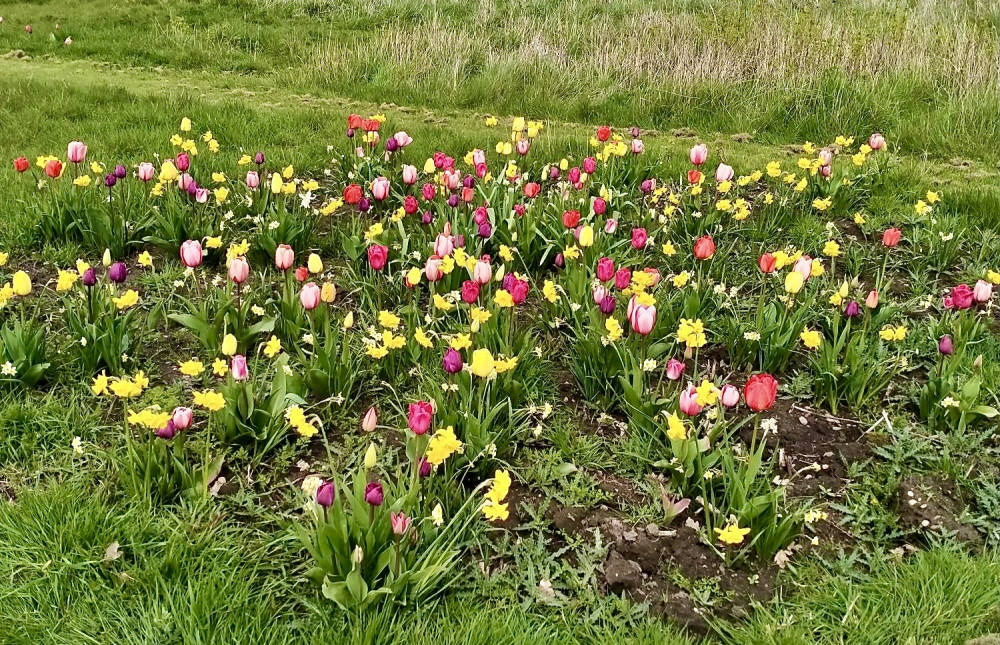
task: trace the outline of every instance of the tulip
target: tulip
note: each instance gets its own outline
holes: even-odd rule
[[[168,420],[167,424],[163,427],[155,430],[154,432],[158,438],[166,440],[172,439],[176,434],[177,430],[173,424],[172,420]]]
[[[309,282],[304,285],[301,290],[299,296],[300,302],[305,310],[310,311],[316,308],[319,304],[321,300],[321,294],[320,289],[314,282]]]
[[[313,274],[317,274],[323,272],[323,263],[321,259],[318,254],[313,253],[309,255],[307,262],[307,267],[309,272]]]
[[[260,183],[260,177],[258,172],[252,170],[247,172],[245,180],[246,186],[251,189],[255,189],[259,187]]]
[[[698,404],[697,395],[697,388],[693,385],[689,385],[688,388],[682,391],[679,396],[679,408],[682,413],[688,416],[695,416],[701,412],[704,407]]]
[[[554,266],[561,269],[565,266],[565,261],[564,256],[561,252],[557,253],[553,261]]]
[[[114,170],[114,174],[117,179],[122,179],[126,178],[127,174],[127,170],[123,164],[117,164]]]
[[[329,508],[332,504],[335,497],[335,487],[333,483],[325,480],[317,489],[315,495],[315,500],[318,505],[323,508]]]
[[[628,288],[631,282],[631,271],[627,268],[622,267],[615,273],[615,285],[620,291]]]
[[[884,246],[891,248],[897,246],[901,237],[901,232],[899,228],[891,228],[886,230],[883,234],[882,242]]]
[[[198,267],[202,263],[203,255],[203,251],[200,242],[193,240],[187,240],[181,244],[179,251],[179,255],[182,263],[185,267],[192,268]]]
[[[487,260],[480,259],[475,264],[472,277],[474,281],[480,285],[486,285],[492,280],[492,268],[490,262]]]
[[[508,289],[511,295],[514,304],[518,305],[524,302],[529,292],[529,283],[524,280],[514,280]]]
[[[69,161],[75,164],[81,163],[85,160],[87,153],[87,146],[83,143],[79,141],[74,141],[69,143],[67,151],[67,157]]]
[[[325,303],[333,303],[336,299],[337,291],[335,285],[330,282],[324,282],[321,288],[321,300]]]
[[[371,191],[374,198],[378,201],[383,201],[388,197],[390,184],[388,179],[380,176],[372,182]]]
[[[583,161],[583,171],[589,175],[594,173],[596,169],[596,159],[593,157],[586,157]]]
[[[343,191],[343,198],[344,202],[350,205],[358,205],[363,197],[363,190],[359,184],[348,184]]]
[[[877,307],[879,303],[879,293],[875,290],[871,290],[867,296],[865,302],[866,307],[869,309],[873,309]]]
[[[424,274],[429,282],[437,282],[442,276],[441,267],[441,259],[435,256],[431,256],[425,264]]]
[[[820,162],[821,166],[825,167],[829,166],[832,160],[832,153],[830,149],[824,148],[818,154],[818,158]]]
[[[939,340],[938,347],[938,351],[943,355],[952,355],[954,352],[954,346],[952,338],[950,335],[943,335]]]
[[[647,179],[642,181],[640,185],[640,189],[643,194],[649,194],[655,189],[656,185],[655,179]]]
[[[385,267],[388,256],[388,246],[374,244],[368,248],[368,259],[370,267],[374,270],[379,271]]]
[[[704,164],[707,159],[708,153],[707,144],[701,143],[692,147],[689,152],[689,158],[691,163],[696,166]]]
[[[695,257],[700,260],[706,260],[712,258],[716,250],[717,249],[712,238],[710,235],[704,235],[696,240],[693,251]]]
[[[480,291],[480,284],[472,280],[467,280],[462,283],[461,294],[462,300],[468,304],[471,304],[477,301]]]
[[[885,147],[885,140],[882,134],[876,132],[870,135],[868,142],[869,147],[874,151],[880,150]]]
[[[793,265],[793,270],[801,274],[804,283],[810,278],[812,271],[812,259],[809,255],[804,255]]]
[[[232,334],[226,334],[221,345],[220,350],[223,355],[232,356],[237,352],[238,344],[236,337]]]
[[[104,179],[105,186],[109,188],[113,188],[116,184],[118,180],[117,176],[113,173],[107,173]]]
[[[597,215],[603,215],[606,213],[607,205],[606,201],[602,198],[598,197],[594,199],[592,209],[593,207],[593,212]]]
[[[30,166],[29,162],[26,157],[21,157],[15,158],[14,163],[14,167],[17,173],[23,173],[27,171]]]
[[[424,478],[428,477],[431,473],[433,468],[429,461],[425,458],[422,458],[419,465],[419,477]]]
[[[178,407],[173,410],[171,420],[176,430],[184,430],[191,426],[193,419],[193,411],[187,407]]]
[[[617,302],[614,296],[610,295],[607,295],[600,301],[599,306],[600,311],[605,315],[610,315],[614,312]]]
[[[408,517],[402,512],[390,512],[390,522],[393,533],[397,536],[403,536],[411,525],[412,519]]]
[[[255,164],[259,166],[263,165],[266,159],[264,154],[262,151],[258,151],[255,155],[254,160]]]
[[[519,139],[515,145],[515,149],[519,155],[523,156],[527,154],[529,150],[530,146],[530,142],[526,139]]]
[[[668,362],[666,369],[666,375],[668,379],[674,381],[678,380],[686,369],[685,363],[676,359],[671,358]]]
[[[477,233],[480,238],[487,239],[491,236],[492,232],[492,226],[487,222],[479,225]]]
[[[411,165],[403,165],[402,170],[402,180],[405,185],[413,185],[417,180],[417,170],[415,166]]]
[[[197,203],[202,204],[207,203],[209,196],[209,190],[202,188],[198,188],[195,193],[195,198]]]
[[[481,378],[489,377],[495,370],[495,361],[489,349],[483,348],[473,351],[471,362],[471,369],[473,374]]]
[[[146,182],[151,181],[155,174],[155,168],[150,162],[143,162],[138,167],[137,172],[137,176],[141,181]]]
[[[592,293],[592,297],[595,304],[599,305],[604,299],[610,295],[610,291],[602,285],[598,285],[593,286]]]
[[[656,309],[655,305],[646,306],[640,305],[636,305],[633,310],[630,319],[634,331],[644,336],[648,335],[652,330],[656,321]]]
[[[611,235],[615,233],[617,229],[618,223],[616,219],[608,219],[605,223],[604,229],[606,234]]]
[[[724,163],[720,163],[715,172],[715,181],[719,183],[732,180],[734,175],[734,171],[732,167]]]
[[[295,258],[294,250],[288,244],[281,244],[276,248],[274,258],[276,268],[282,271],[286,271],[293,266]]]
[[[434,254],[439,258],[443,258],[451,254],[454,248],[454,241],[451,235],[439,234],[436,238],[434,244]]]
[[[991,283],[980,279],[975,285],[973,291],[973,297],[977,303],[983,303],[989,300],[993,294],[993,287]]]
[[[430,403],[423,401],[408,404],[408,423],[409,429],[417,435],[424,435],[429,430],[433,416],[433,408]]]
[[[755,412],[760,412],[770,409],[774,404],[776,399],[778,384],[777,380],[771,375],[766,373],[755,374],[749,378],[744,387],[744,398],[748,407]]]
[[[293,274],[297,282],[304,282],[309,278],[309,273],[308,268],[304,266],[299,266],[301,267],[296,268]]]
[[[581,248],[587,248],[592,246],[594,242],[594,231],[593,227],[589,225],[584,225],[580,231],[578,241]]]
[[[234,380],[237,381],[246,381],[249,375],[248,370],[246,357],[238,354],[232,357],[230,369]]]
[[[695,169],[691,169],[687,171],[687,175],[688,183],[695,185],[700,184],[704,177],[703,173]]]
[[[603,257],[597,261],[596,274],[598,279],[605,282],[611,279],[615,274],[614,261],[609,257]]]
[[[644,142],[640,139],[633,139],[631,143],[631,152],[636,155],[644,153]]]
[[[128,272],[127,268],[124,262],[118,261],[111,264],[108,270],[108,276],[111,281],[117,284],[124,283],[127,278]]]
[[[15,295],[20,296],[25,296],[31,293],[32,287],[31,277],[25,271],[17,271],[12,278],[12,287]]]
[[[369,482],[366,486],[364,496],[365,501],[370,505],[374,507],[381,506],[384,500],[384,492],[381,484],[377,482]]]
[[[632,231],[632,235],[631,242],[634,249],[639,250],[643,249],[646,245],[648,237],[645,228],[634,228]]]
[[[190,158],[188,154],[184,153],[179,153],[176,158],[176,165],[177,169],[181,172],[185,172],[189,169],[190,165]]]
[[[453,374],[460,372],[464,367],[462,356],[458,351],[451,347],[450,347],[445,350],[442,360],[442,367],[446,373]]]
[[[84,286],[88,287],[93,287],[96,283],[97,279],[95,270],[93,268],[89,268],[81,275],[81,281]]]
[[[238,256],[230,262],[228,273],[230,279],[237,285],[243,284],[248,278],[250,270],[249,264],[244,256]]]
[[[948,309],[955,309],[962,310],[970,308],[974,300],[974,292],[967,284],[961,284],[950,290],[949,294],[944,297],[944,306]]]
[[[361,423],[361,428],[364,432],[368,433],[372,432],[376,429],[378,421],[378,416],[376,408],[372,405],[366,412],[362,418]]]
[[[47,162],[44,169],[45,175],[53,179],[62,176],[63,166],[59,160],[54,159]]]
[[[832,174],[832,165],[822,165],[819,171],[821,176],[824,178],[829,178]]]
[[[860,308],[857,302],[852,300],[847,303],[845,307],[844,315],[849,318],[853,318],[861,315]]]
[[[721,390],[721,401],[724,406],[728,408],[733,408],[739,403],[740,395],[739,389],[730,384],[725,384]]]

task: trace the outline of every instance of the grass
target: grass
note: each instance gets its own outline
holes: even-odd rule
[[[969,249],[1000,234],[1000,183],[994,163],[1000,141],[997,62],[1000,13],[994,4],[976,0],[827,3],[687,0],[586,2],[421,2],[386,0],[363,4],[310,1],[244,0],[98,3],[55,0],[0,4],[0,149],[5,157],[62,150],[69,139],[84,137],[102,159],[140,162],[150,150],[162,150],[181,115],[209,125],[229,151],[265,149],[274,160],[317,174],[328,164],[327,145],[342,137],[346,112],[385,111],[415,138],[418,158],[437,148],[464,150],[485,139],[482,114],[527,114],[547,120],[544,154],[580,154],[585,132],[596,122],[658,130],[648,141],[651,155],[669,177],[684,172],[684,152],[696,134],[725,159],[756,166],[787,154],[785,144],[881,129],[900,150],[900,163],[890,171],[890,187],[870,200],[875,221],[899,218],[928,185],[946,191],[941,212],[968,227]],[[109,422],[90,406],[84,388],[63,383],[46,393],[0,398],[0,495],[11,499],[0,506],[0,643],[299,642],[568,642],[687,643],[697,639],[623,601],[596,593],[583,566],[554,559],[537,534],[518,541],[515,563],[483,575],[473,558],[456,593],[426,607],[354,617],[335,610],[303,580],[303,561],[290,544],[289,509],[267,507],[256,494],[225,500],[210,508],[154,508],[117,490]],[[781,595],[741,622],[714,624],[711,638],[736,643],[950,643],[1000,630],[1000,558],[991,546],[972,556],[947,543],[899,560],[872,540],[855,552],[808,561],[784,575]],[[996,478],[969,474],[980,446],[926,436],[917,428],[905,428],[867,474],[853,502],[860,525],[888,530],[892,513],[865,507],[875,497],[884,500],[894,478],[912,469],[946,472],[976,488],[979,508],[996,508]],[[581,435],[571,419],[560,419],[551,450],[534,454],[525,469],[558,500],[587,503],[604,499],[579,473],[561,477],[564,462],[603,468],[615,463],[620,445]],[[0,173],[0,247],[19,259],[70,262],[82,249],[36,246],[30,239],[25,190],[10,185],[12,173],[6,160]],[[561,583],[569,599],[551,605],[537,600],[537,579],[544,574]],[[1000,346],[992,337],[982,348],[993,385]],[[997,257],[988,242],[970,256],[977,267]],[[75,455],[68,441],[78,435],[84,442],[84,455]],[[112,542],[119,543],[120,558],[105,556]]]

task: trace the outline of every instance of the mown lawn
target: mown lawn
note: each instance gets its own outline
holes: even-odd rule
[[[1000,268],[1000,209],[998,73],[1000,10],[986,2],[722,3],[703,0],[580,2],[479,2],[161,1],[103,3],[55,0],[29,3],[0,2],[0,252],[10,254],[0,284],[22,265],[48,280],[81,257],[99,265],[103,250],[75,241],[45,241],[36,231],[38,189],[13,171],[11,158],[64,153],[68,140],[85,140],[95,158],[133,168],[156,151],[165,154],[183,116],[222,142],[227,174],[237,177],[236,157],[264,149],[271,169],[293,164],[296,176],[320,180],[324,197],[342,190],[344,168],[330,162],[344,150],[346,116],[382,113],[415,140],[405,154],[418,165],[438,149],[460,156],[506,135],[485,125],[484,116],[541,118],[546,126],[530,152],[543,160],[582,159],[596,125],[643,129],[645,172],[676,182],[690,167],[687,150],[699,141],[740,173],[780,160],[791,168],[803,144],[882,131],[895,151],[879,180],[857,197],[867,214],[856,263],[870,274],[878,271],[881,230],[901,225],[910,246],[889,270],[905,287],[890,295],[905,313],[915,363],[929,365],[941,328],[922,302]],[[340,610],[304,577],[310,562],[292,530],[302,514],[294,495],[306,468],[332,474],[361,464],[369,440],[355,429],[369,402],[396,398],[377,381],[353,406],[321,408],[328,441],[285,442],[260,465],[239,452],[232,461],[246,468],[227,474],[237,490],[199,503],[165,503],[133,495],[122,482],[127,459],[120,408],[94,401],[90,378],[73,363],[61,368],[39,389],[0,388],[0,539],[0,643],[146,643],[511,642],[954,643],[1000,631],[1000,480],[994,419],[960,432],[929,426],[916,416],[910,400],[930,371],[906,371],[864,409],[839,411],[863,427],[864,458],[849,463],[844,490],[823,498],[838,527],[822,534],[822,547],[796,553],[764,602],[747,603],[746,612],[712,612],[734,599],[709,578],[676,582],[708,616],[706,629],[688,633],[670,617],[609,593],[603,574],[606,543],[553,529],[551,518],[522,511],[515,530],[476,525],[447,594],[414,607],[389,604],[357,615]],[[525,489],[560,507],[614,506],[632,526],[662,522],[649,475],[651,459],[625,435],[595,430],[602,409],[573,386],[568,341],[547,328],[537,337],[547,355],[523,374],[555,408],[541,443],[526,439],[509,462]],[[959,494],[955,516],[978,537],[971,543],[907,522],[898,499],[901,482],[910,477],[945,478]],[[149,398],[170,409],[188,394],[174,367],[197,345],[189,336],[157,331],[136,352],[154,374]],[[818,254],[831,218],[844,228],[854,210],[828,216],[805,209],[788,216],[786,227],[749,233],[754,248],[767,248],[773,235]],[[982,379],[982,404],[998,405],[1000,349],[994,301],[962,371]],[[153,254],[156,270],[129,278],[149,301],[166,300],[183,273],[172,252]],[[783,400],[817,408],[810,372],[800,363],[780,376]],[[334,222],[311,246],[342,276],[349,272]],[[596,484],[596,474],[614,474],[643,496],[621,500]],[[39,309],[62,352],[61,305],[51,298]],[[942,194],[930,225],[913,211],[928,190]],[[758,254],[724,277],[738,284]],[[401,369],[399,407],[413,393]],[[0,322],[14,321],[11,307],[0,310]],[[531,295],[541,297],[542,271]],[[365,303],[361,288],[347,297]]]

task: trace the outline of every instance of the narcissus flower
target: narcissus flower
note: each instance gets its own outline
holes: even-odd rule
[[[225,407],[225,399],[223,395],[213,390],[204,390],[193,392],[193,399],[195,404],[206,409],[210,412],[216,412]]]
[[[751,528],[740,528],[737,522],[733,521],[722,528],[716,527],[714,530],[718,536],[718,540],[724,544],[733,546],[741,544],[750,532]]]
[[[431,438],[428,443],[426,454],[426,459],[429,464],[437,466],[444,462],[447,458],[454,454],[463,452],[463,443],[456,437],[452,425],[446,428],[437,430]]]

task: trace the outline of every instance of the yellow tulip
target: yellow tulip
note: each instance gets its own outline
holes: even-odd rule
[[[578,242],[580,247],[585,248],[592,246],[594,242],[594,230],[592,226],[586,225],[581,229]]]
[[[13,276],[12,283],[14,294],[18,296],[24,296],[29,294],[32,289],[31,277],[25,271],[17,271]]]
[[[307,265],[309,272],[315,274],[321,273],[323,270],[323,263],[320,257],[317,254],[313,253],[309,255]]]
[[[237,352],[237,340],[233,334],[227,334],[224,338],[220,348],[223,355],[232,356]]]
[[[785,292],[792,294],[797,294],[801,289],[804,283],[804,278],[798,271],[792,271],[786,275],[784,286]]]
[[[474,351],[472,355],[471,366],[472,373],[482,378],[488,377],[495,371],[495,362],[491,353],[488,349],[482,348]]]

